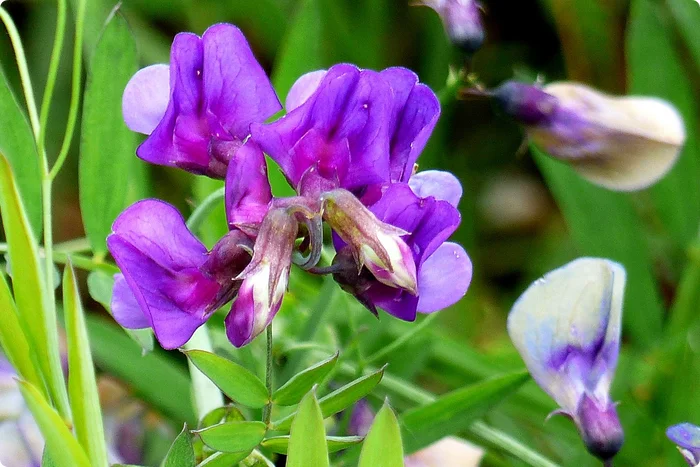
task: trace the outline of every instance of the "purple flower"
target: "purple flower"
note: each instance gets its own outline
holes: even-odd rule
[[[471,54],[477,51],[483,43],[485,36],[481,17],[479,4],[474,0],[419,0],[418,3],[429,7],[436,11],[440,17],[451,42],[465,52]]]
[[[700,462],[700,427],[689,423],[681,423],[668,428],[666,432],[668,438],[677,445],[680,452],[691,467],[696,467]]]
[[[456,207],[462,192],[461,186],[454,176],[445,172],[427,171],[414,175],[408,184],[396,183],[389,186],[379,201],[369,208],[379,220],[399,228],[408,233],[402,237],[411,252],[416,269],[417,294],[405,289],[390,287],[366,275],[353,274],[349,267],[334,276],[344,287],[356,295],[371,311],[376,305],[398,318],[410,321],[415,320],[417,312],[430,313],[440,310],[457,302],[467,291],[472,275],[472,266],[468,256],[460,245],[446,241],[460,223],[460,215]],[[336,244],[341,248],[337,262],[341,264],[348,258],[341,244]]]
[[[508,318],[508,332],[533,378],[562,408],[555,413],[565,414],[574,421],[589,452],[604,460],[612,458],[621,448],[624,438],[614,402],[610,399],[610,388],[616,367],[619,350],[622,308],[626,273],[622,265],[605,259],[581,258],[549,273],[531,285],[516,302]]]
[[[661,179],[673,166],[678,158],[686,138],[683,121],[676,109],[666,102],[656,98],[632,96],[622,97],[609,96],[579,83],[553,83],[541,88],[531,85],[510,81],[501,86],[492,94],[505,113],[524,125],[528,139],[550,155],[567,163],[583,177],[591,182],[612,190],[631,191],[646,188]]]
[[[201,38],[191,33],[179,33],[172,43],[170,66],[154,65],[138,71],[127,85],[123,98],[123,115],[128,128],[150,135],[136,152],[139,157],[154,164],[178,167],[194,173],[220,178],[225,177],[228,161],[248,135],[251,123],[264,121],[282,108],[268,78],[253,54],[244,36],[238,28],[229,24],[218,24],[207,29]]]

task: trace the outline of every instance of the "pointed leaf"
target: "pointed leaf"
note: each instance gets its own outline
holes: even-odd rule
[[[129,185],[134,177],[130,176],[136,163],[135,151],[137,143],[137,135],[126,127],[121,112],[122,94],[127,83],[137,69],[136,45],[128,26],[121,14],[117,11],[111,16],[97,44],[91,63],[86,85],[82,118],[79,172],[81,212],[87,236],[95,253],[106,253],[106,238],[111,231],[111,225],[118,214],[126,207]]]
[[[42,211],[40,161],[31,127],[20,105],[9,87],[5,74],[0,70],[0,129],[0,153],[6,157],[12,169],[22,201],[25,207],[29,224],[34,235],[40,235],[42,230]]]
[[[107,456],[101,411],[91,351],[79,292],[72,266],[69,261],[65,268],[63,282],[63,295],[65,315],[69,370],[69,392],[75,430],[78,439],[87,453],[92,465],[102,466],[107,464]]]
[[[333,356],[306,369],[294,376],[275,392],[273,396],[273,402],[279,405],[288,406],[297,404],[311,389],[316,384],[323,380],[334,367],[337,362],[339,355],[338,351]]]
[[[324,419],[345,409],[364,397],[368,394],[378,385],[382,378],[384,373],[385,367],[375,372],[364,376],[353,381],[320,399],[319,402]],[[295,414],[292,414],[272,424],[275,431],[285,431],[289,430]]]
[[[88,276],[87,280],[88,290],[91,297],[100,304],[111,314],[111,301],[113,292],[114,280],[113,276],[103,271],[93,271]],[[123,328],[125,333],[141,346],[145,353],[153,350],[154,344],[153,330],[149,328],[145,329],[129,329]]]
[[[404,454],[402,445],[401,432],[397,418],[390,406],[386,402],[378,413],[365,439],[360,456],[358,467],[372,467],[376,466],[389,467],[403,467],[404,463]]]
[[[47,449],[55,465],[60,466],[90,467],[90,463],[85,453],[78,442],[73,436],[61,417],[48,403],[34,386],[27,382],[19,381],[19,388],[45,440]]]
[[[213,410],[206,414],[200,421],[198,427],[200,430],[204,428],[219,424],[219,423],[235,421],[245,421],[245,418],[239,409],[231,404],[226,406],[220,407]]]
[[[287,459],[287,467],[323,467],[329,465],[328,452],[322,412],[315,394],[315,388],[304,397],[300,404],[291,426]]]
[[[333,436],[327,436],[326,440],[328,452],[332,453],[340,451],[356,445],[362,442],[364,438],[356,436],[339,437]],[[289,441],[290,435],[285,436],[278,436],[265,439],[260,445],[272,452],[285,455],[288,453]]]
[[[4,275],[0,274],[0,324],[0,345],[11,364],[18,372],[22,379],[27,381],[37,388],[44,390],[42,395],[46,396],[43,381],[33,360],[34,354],[23,330],[20,323],[16,307]]]
[[[201,437],[202,441],[213,450],[224,452],[251,452],[262,440],[266,432],[266,426],[263,422],[253,421],[234,421],[219,424],[193,432]]]
[[[251,408],[260,408],[267,404],[268,400],[267,390],[263,382],[249,370],[236,363],[208,352],[198,350],[184,351],[193,364],[209,378],[230,398],[236,402]]]
[[[15,265],[22,265],[14,268],[12,285],[21,325],[34,352],[42,374],[48,386],[52,401],[60,407],[67,407],[67,398],[58,349],[58,339],[56,317],[53,308],[46,306],[42,270],[40,266],[37,243],[26,216],[22,201],[19,196],[11,168],[6,158],[0,155],[0,209],[11,262]]]
[[[196,463],[193,446],[186,423],[183,429],[173,442],[161,466],[162,467],[195,467]]]
[[[518,390],[530,377],[527,372],[517,372],[494,378],[456,390],[440,397],[433,402],[403,413],[401,417],[401,425],[403,429],[406,452],[412,453],[446,436],[455,434],[468,428],[474,420],[482,416],[505,398]]]

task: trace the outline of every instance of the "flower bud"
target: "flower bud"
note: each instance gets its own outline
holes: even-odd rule
[[[674,107],[660,99],[640,96],[618,97],[610,96],[581,84],[566,82],[550,84],[541,89],[535,86],[514,82],[507,82],[494,92],[494,98],[504,112],[524,125],[529,140],[552,156],[568,163],[582,176],[591,182],[612,190],[630,191],[643,189],[658,181],[671,169],[678,158],[686,137],[682,118]]]
[[[615,404],[609,402],[599,403],[596,397],[585,393],[579,403],[575,419],[581,436],[588,451],[597,457],[604,460],[610,459],[615,456],[622,446],[624,439],[624,434],[616,411]]]
[[[475,52],[482,46],[485,37],[480,12],[480,6],[475,0],[423,0],[418,3],[429,7],[436,11],[441,18],[450,41],[466,53],[471,54]]]
[[[668,438],[677,445],[677,447],[687,462],[690,467],[697,467],[700,463],[700,427],[689,423],[681,423],[668,428],[666,432]]]
[[[286,209],[279,208],[270,210],[263,220],[253,250],[253,257],[250,263],[239,275],[236,279],[242,281],[237,297],[225,321],[227,336],[235,346],[240,347],[248,343],[267,327],[279,309],[287,287],[298,226],[293,214]]]
[[[381,221],[350,192],[342,188],[325,193],[322,197],[324,208],[324,218],[343,241],[348,244],[359,269],[365,267],[381,282],[391,287],[401,288],[417,295],[416,268],[411,250],[401,238],[406,232]]]
[[[219,240],[209,253],[207,259],[200,269],[203,274],[219,283],[221,287],[214,300],[207,308],[207,312],[213,312],[235,297],[241,284],[241,280],[234,280],[246,267],[249,263],[253,245],[250,239],[241,230],[232,230]]]

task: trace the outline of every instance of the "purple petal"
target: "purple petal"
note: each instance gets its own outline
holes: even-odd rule
[[[687,459],[690,466],[695,466],[698,461],[700,461],[700,427],[697,426],[690,423],[681,423],[668,428],[666,432],[667,437],[681,449],[687,451],[682,453]]]
[[[397,318],[411,322],[415,321],[417,314],[418,297],[407,292],[402,289],[393,288],[377,282],[366,292],[366,296],[371,303]]]
[[[287,95],[285,105],[287,112],[290,112],[300,106],[315,92],[324,76],[327,72],[327,70],[317,70],[303,75],[294,83]]]
[[[418,284],[419,292],[418,311],[424,313],[430,313],[441,310],[454,304],[464,296],[469,286],[472,276],[472,264],[466,252],[460,245],[446,241],[431,255],[423,262],[418,272]]]
[[[250,284],[244,282],[239,291],[238,297],[235,300],[229,313],[225,319],[225,324],[226,334],[230,342],[237,347],[241,347],[251,341],[253,331],[255,316],[255,309],[252,288]]]
[[[226,186],[225,191],[227,220],[231,226],[250,225],[256,225],[260,223],[267,212],[269,203],[272,198],[271,188],[268,180],[266,162],[263,153],[255,143],[249,141],[236,151],[229,163],[226,179]]]
[[[131,290],[122,274],[114,274],[114,285],[111,305],[111,309],[114,319],[123,327],[130,329],[138,329],[147,328],[151,326],[150,322],[142,310],[136,298]]]
[[[457,178],[450,172],[434,170],[429,170],[416,173],[409,179],[408,183],[413,192],[421,198],[433,197],[437,199],[446,201],[456,208],[463,193],[462,185]]]
[[[388,180],[389,129],[391,112],[391,90],[378,73],[366,70],[362,71],[351,65],[336,65],[327,72],[319,84],[317,90],[301,105],[276,122],[267,125],[253,124],[251,128],[252,137],[280,166],[290,182],[296,187],[304,173],[315,166],[322,177],[341,177],[338,186],[351,189]]]
[[[394,94],[393,105],[394,105],[393,118],[394,125],[391,131],[391,147],[390,151],[391,177],[392,181],[398,181],[407,182],[412,174],[414,165],[427,142],[439,118],[440,112],[439,100],[430,88],[418,82],[418,76],[408,69],[396,67],[382,71],[381,75],[390,85]]]
[[[155,64],[139,70],[130,80],[125,88],[122,100],[122,107],[123,117],[127,127],[133,131],[150,135],[162,119],[167,109],[170,96],[169,75],[169,65],[163,64]]]
[[[230,135],[242,141],[248,134],[251,122],[263,122],[282,108],[267,75],[256,59],[242,32],[235,26],[228,24],[218,24],[208,28],[202,36],[204,60],[203,78],[204,84],[204,103],[212,135],[216,137],[226,139],[223,135],[217,134],[217,124]]]

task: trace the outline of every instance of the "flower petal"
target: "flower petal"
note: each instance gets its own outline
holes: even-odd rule
[[[137,300],[126,281],[123,274],[115,274],[114,279],[114,285],[111,305],[111,309],[114,319],[123,327],[130,329],[139,329],[151,327],[151,323],[142,310]]]
[[[446,201],[456,208],[463,193],[462,185],[456,177],[450,172],[434,170],[428,170],[416,173],[409,179],[408,183],[415,194],[421,198],[426,198],[431,196],[437,199]]]
[[[249,141],[238,149],[229,162],[225,186],[225,197],[227,220],[231,226],[256,225],[261,222],[268,209],[268,205],[272,197],[271,188],[268,180],[266,163],[264,155],[258,146],[253,141]]]
[[[320,83],[327,72],[327,70],[319,70],[307,73],[298,78],[289,91],[286,98],[285,106],[287,112],[290,112],[303,104],[317,89]]]
[[[122,111],[124,120],[128,128],[133,131],[150,135],[165,115],[170,96],[169,75],[169,64],[157,64],[140,69],[128,82],[122,97]]]
[[[472,263],[464,249],[460,245],[446,241],[431,255],[423,262],[418,272],[419,301],[417,306],[419,312],[424,313],[436,312],[454,304],[464,296],[470,284],[472,276]]]

